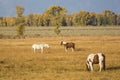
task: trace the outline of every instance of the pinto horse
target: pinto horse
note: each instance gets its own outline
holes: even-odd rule
[[[106,66],[105,65],[105,55],[101,53],[96,53],[98,54],[89,54],[87,58],[86,65],[87,70],[90,71],[90,70],[93,71],[93,64],[99,64],[100,68],[99,69],[100,73],[103,68],[104,71]]]
[[[61,41],[61,45],[64,45],[66,53],[68,50],[68,48],[72,48],[72,52],[74,52],[75,48],[75,43],[71,42],[67,42]]]
[[[49,48],[50,46],[47,44],[33,44],[32,47],[34,51],[34,54],[36,49],[41,49],[41,53],[43,53],[43,49],[45,48]]]

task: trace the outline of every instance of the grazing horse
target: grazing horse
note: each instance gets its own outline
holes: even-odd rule
[[[72,52],[74,52],[75,48],[75,43],[71,42],[67,42],[61,41],[61,45],[64,45],[66,53],[68,50],[68,48],[72,48]]]
[[[35,49],[41,49],[41,53],[43,53],[43,49],[45,48],[49,48],[50,46],[47,44],[33,44],[32,47],[34,51],[35,54]]]
[[[98,54],[89,54],[87,58],[86,65],[87,70],[90,71],[90,70],[93,71],[93,64],[99,64],[100,68],[99,69],[100,73],[102,69],[105,70],[105,55],[101,53],[96,53]]]

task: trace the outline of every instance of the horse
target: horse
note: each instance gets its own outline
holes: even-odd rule
[[[35,53],[36,48],[37,49],[41,49],[41,53],[43,53],[43,49],[45,48],[49,48],[50,46],[47,44],[33,44],[32,47],[34,51],[33,53]]]
[[[93,64],[99,64],[99,70],[101,73],[102,68],[105,72],[105,66],[106,68],[105,63],[105,55],[101,53],[96,53],[98,54],[89,54],[86,61],[86,67],[89,72],[90,70],[93,71]]]
[[[71,42],[67,42],[61,41],[61,45],[64,45],[66,53],[68,50],[68,48],[72,48],[72,52],[76,51],[75,50],[75,43]]]

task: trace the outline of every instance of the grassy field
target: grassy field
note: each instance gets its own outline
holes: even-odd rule
[[[16,39],[0,39],[0,80],[120,80],[120,54],[120,36],[100,35],[102,36],[74,36],[76,37],[70,36],[62,36],[42,37],[34,38]],[[98,65],[96,65],[94,66],[95,70],[94,72],[89,72],[85,70],[85,63],[87,55],[91,53],[98,53],[96,52],[101,52],[105,54],[106,56],[106,71],[98,72]],[[35,43],[46,43],[50,44],[50,48],[49,49],[45,49],[43,54],[42,55],[38,49],[35,55],[34,53],[33,55],[31,45]],[[76,43],[76,48],[75,52],[71,52],[71,49],[70,49],[67,54],[64,50],[64,47],[60,45],[60,41],[72,41]]]
[[[120,35],[120,26],[115,26],[107,27],[109,26],[104,27],[106,26],[102,27],[104,26],[100,27],[91,27],[93,26],[86,27],[82,26],[84,27],[60,27],[60,31],[61,31],[60,35],[63,36],[90,36],[97,35],[95,36],[108,35]],[[31,37],[44,36],[56,36],[56,33],[54,31],[55,27],[27,27],[26,26],[24,35],[27,37]],[[13,37],[17,35],[16,32],[15,27],[0,27],[0,34],[1,38],[3,36]]]

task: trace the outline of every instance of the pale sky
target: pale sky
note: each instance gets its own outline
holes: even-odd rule
[[[45,10],[46,9],[53,5],[57,5],[62,6],[66,8],[69,14],[70,13],[79,12],[81,10],[85,10],[87,11],[100,13],[101,12],[104,10],[111,10],[116,13],[120,13],[120,0],[0,0],[0,16],[16,16],[16,10],[15,8],[17,5],[22,6],[25,8],[24,16],[25,15],[37,13],[41,13],[42,14]]]

